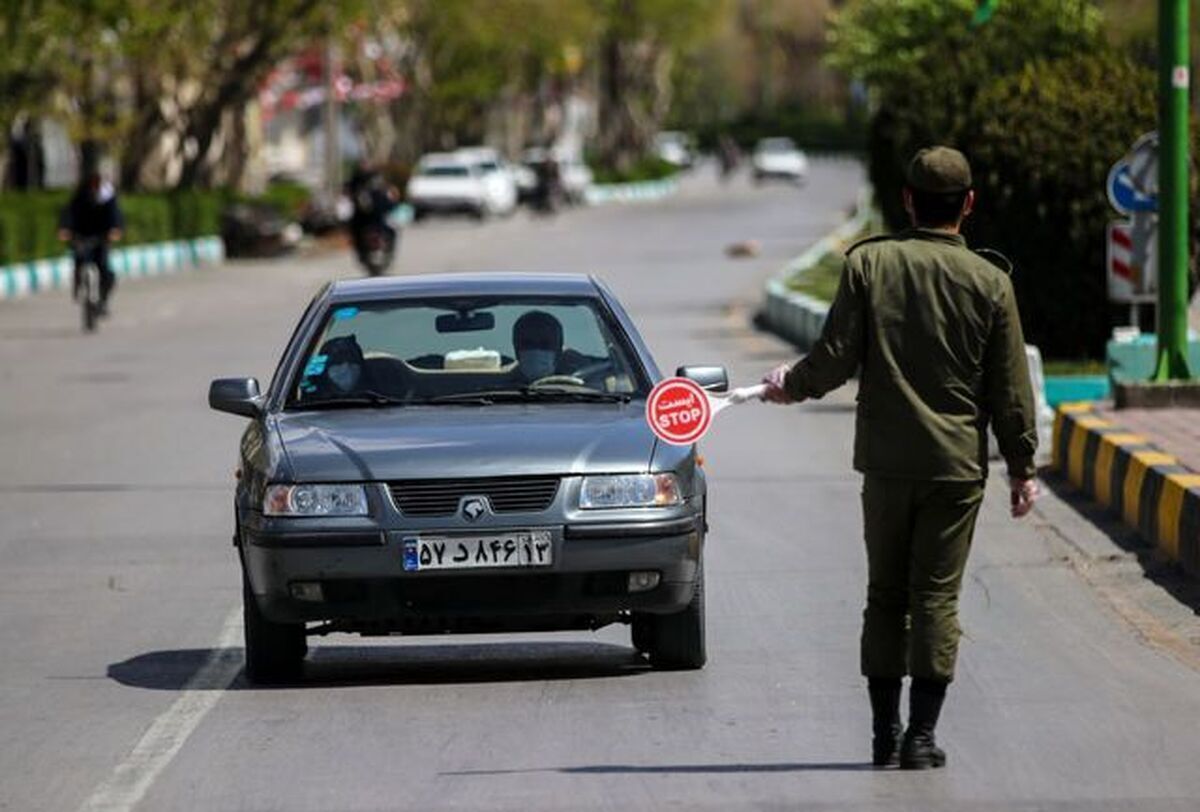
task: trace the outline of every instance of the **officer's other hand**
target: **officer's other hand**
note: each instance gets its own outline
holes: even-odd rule
[[[1020,518],[1026,515],[1032,510],[1034,503],[1040,494],[1040,489],[1035,478],[1028,479],[1012,479],[1010,483],[1011,495],[1010,501],[1012,518]]]
[[[782,364],[773,369],[763,377],[762,382],[766,386],[761,399],[769,403],[784,404],[789,404],[796,401],[788,394],[784,385],[784,379],[790,368],[789,364]]]

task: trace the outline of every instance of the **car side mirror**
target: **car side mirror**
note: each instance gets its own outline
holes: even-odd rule
[[[226,378],[213,380],[210,385],[208,399],[209,407],[215,410],[255,419],[262,415],[263,399],[260,393],[258,380],[254,378]]]
[[[724,366],[681,366],[676,371],[676,376],[686,378],[695,382],[707,391],[720,393],[727,392],[729,388],[728,374]]]

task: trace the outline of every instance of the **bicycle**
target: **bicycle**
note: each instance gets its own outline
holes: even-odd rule
[[[100,269],[95,259],[95,251],[101,242],[99,236],[73,239],[74,254],[80,259],[75,271],[75,297],[81,304],[82,325],[84,332],[93,332],[103,311],[102,286]]]

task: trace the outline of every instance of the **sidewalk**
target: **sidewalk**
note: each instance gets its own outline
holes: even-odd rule
[[[1135,409],[1115,410],[1109,402],[1061,404],[1055,418],[1052,465],[1072,483],[1135,529],[1165,557],[1180,564],[1189,574],[1200,577],[1200,409]]]

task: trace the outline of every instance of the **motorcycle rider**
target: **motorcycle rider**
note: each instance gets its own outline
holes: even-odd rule
[[[359,163],[347,184],[346,191],[353,208],[350,224],[351,235],[356,254],[361,264],[366,264],[366,256],[369,246],[367,238],[372,230],[378,230],[384,237],[389,254],[394,251],[398,235],[395,228],[388,222],[388,214],[398,205],[400,196],[398,190],[386,180],[376,168],[365,160]]]
[[[534,166],[536,182],[531,201],[534,210],[544,214],[553,214],[560,206],[563,199],[563,188],[560,167],[557,158],[551,149],[547,149],[544,158]]]
[[[78,298],[82,280],[81,269],[89,259],[95,263],[100,275],[100,315],[107,315],[107,302],[116,281],[108,259],[109,244],[120,240],[124,229],[124,217],[118,203],[114,187],[96,170],[85,174],[71,199],[60,213],[58,236],[62,242],[71,242],[74,262],[73,297]],[[84,246],[84,241],[94,240],[94,246]]]

